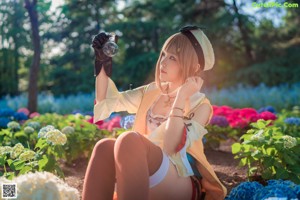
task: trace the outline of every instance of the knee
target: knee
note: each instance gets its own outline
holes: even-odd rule
[[[129,132],[125,132],[120,135],[116,141],[114,148],[115,155],[126,154],[130,152],[132,150],[139,150],[141,145],[142,140],[141,139],[142,136],[139,133],[130,131]]]
[[[111,138],[106,138],[99,140],[95,145],[93,150],[94,154],[98,154],[96,155],[102,154],[113,153],[114,149],[114,145],[116,140]]]

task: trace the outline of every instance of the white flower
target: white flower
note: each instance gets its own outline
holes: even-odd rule
[[[0,149],[0,156],[3,156],[4,155],[12,152],[12,147],[8,146],[1,146]]]
[[[40,123],[38,122],[30,122],[26,125],[33,128],[36,130],[38,130],[40,127]]]
[[[297,139],[291,136],[286,135],[282,137],[284,141],[283,143],[284,147],[288,149],[291,148],[295,147],[297,144]]]
[[[23,200],[79,200],[79,194],[78,190],[69,186],[62,180],[53,174],[48,172],[34,172],[36,173],[29,172],[29,173],[16,177],[10,181],[4,178],[0,178],[0,182],[8,183],[12,182],[17,184],[18,192],[18,199]],[[1,189],[0,192],[1,195]]]
[[[70,126],[67,126],[62,129],[62,133],[67,134],[65,135],[71,134],[75,132],[75,129],[74,128]]]
[[[251,140],[257,141],[261,142],[264,141],[264,137],[263,133],[264,131],[263,130],[259,130],[259,132],[255,134],[251,137]]]
[[[42,138],[45,137],[46,134],[50,131],[55,129],[55,127],[51,125],[47,125],[46,127],[41,128],[38,134],[38,138]]]
[[[20,130],[20,126],[19,123],[18,123],[14,121],[10,122],[7,124],[7,127],[15,131]]]
[[[16,159],[24,150],[25,149],[23,145],[21,143],[17,143],[13,148],[10,154],[10,156],[12,159]]]
[[[60,132],[59,130],[55,129],[53,130],[52,130],[48,132],[47,133],[44,137],[46,138],[48,143],[52,143],[54,145],[64,145],[66,143],[67,139],[66,135]]]
[[[28,126],[24,128],[24,132],[27,134],[30,134],[34,132],[34,128],[29,126]]]
[[[35,156],[35,152],[31,150],[28,150],[24,152],[18,157],[22,160],[27,161],[33,159]]]

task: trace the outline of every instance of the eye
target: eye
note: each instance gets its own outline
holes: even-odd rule
[[[170,56],[170,59],[176,61],[176,58],[174,56]]]

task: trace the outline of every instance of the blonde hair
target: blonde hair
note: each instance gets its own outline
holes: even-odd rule
[[[178,61],[181,69],[182,78],[183,82],[188,78],[192,76],[200,76],[201,70],[197,70],[199,69],[198,62],[198,58],[195,50],[191,43],[187,37],[180,33],[176,33],[168,38],[164,44],[161,51],[157,62],[156,65],[155,80],[157,87],[159,87],[162,92],[163,90],[161,85],[160,76],[160,65],[161,61],[162,53],[164,50],[170,53],[174,54],[178,57]]]

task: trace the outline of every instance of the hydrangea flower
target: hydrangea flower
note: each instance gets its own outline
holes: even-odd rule
[[[34,128],[30,127],[31,126],[27,126],[24,128],[24,132],[29,135],[30,133],[31,135],[34,131]]]
[[[265,106],[267,107],[263,107],[258,110],[258,113],[263,113],[261,112],[268,111],[274,113],[276,113],[275,108],[271,106]]]
[[[36,130],[38,130],[40,127],[40,123],[38,122],[30,122],[26,125],[29,126],[35,129]]]
[[[127,115],[129,116],[122,117],[120,123],[121,127],[123,127],[125,129],[131,129],[134,123],[135,119],[135,115]]]
[[[3,108],[5,109],[0,109],[0,117],[9,117],[14,116],[12,115],[16,112],[15,111],[9,108]]]
[[[10,156],[12,159],[16,159],[24,150],[25,149],[23,145],[21,143],[17,143],[13,148],[10,154]]]
[[[28,116],[22,112],[16,112],[16,114],[15,112],[13,116],[14,120],[18,121],[25,120],[29,119],[28,118]]]
[[[261,189],[257,191],[253,198],[255,200],[259,200],[264,199],[277,197],[278,198],[297,199],[297,194],[296,190],[295,190],[298,186],[292,182],[287,180],[286,181],[282,180],[269,180],[268,183],[268,185]]]
[[[249,200],[253,199],[253,197],[257,191],[263,188],[263,187],[264,186],[257,182],[243,182],[236,187],[232,189],[230,193],[225,199],[228,200]]]
[[[210,123],[212,125],[216,125],[220,127],[225,127],[229,126],[229,123],[226,117],[222,116],[220,116],[214,115],[211,120]]]
[[[18,190],[18,199],[26,200],[30,200],[35,199],[40,200],[79,200],[79,191],[75,188],[73,188],[68,185],[62,180],[58,177],[51,173],[47,172],[34,172],[36,173],[29,172],[29,173],[15,177],[12,181],[8,180],[3,177],[0,177],[0,182],[9,183],[13,182],[17,184]],[[1,192],[2,192],[0,189],[0,195],[2,195]]]
[[[288,149],[295,147],[297,144],[297,139],[293,137],[288,135],[285,135],[281,138],[285,141],[283,143],[285,148]]]
[[[10,154],[12,151],[12,147],[8,146],[0,146],[0,156],[2,156],[6,154]]]
[[[53,130],[52,130],[46,133],[45,138],[46,138],[48,143],[52,143],[54,145],[64,145],[66,143],[67,139],[66,135],[60,132],[59,130],[55,129]]]
[[[38,134],[38,138],[44,138],[46,134],[50,131],[55,129],[55,127],[51,125],[47,125],[46,127],[41,128]]]
[[[257,182],[244,182],[239,185],[231,190],[230,194],[224,199],[228,200],[283,200],[285,199],[290,200],[295,200],[299,199],[300,195],[300,185],[296,185],[296,184],[288,180],[271,180],[267,181],[268,185],[264,187],[265,186],[263,186]]]
[[[5,117],[0,117],[0,128],[7,128],[7,125],[10,121],[11,120]]]
[[[7,124],[7,127],[14,131],[17,131],[21,129],[20,126],[20,124],[14,121],[10,122]]]
[[[262,142],[260,141],[264,141],[264,138],[265,140],[263,133],[265,132],[263,130],[259,130],[258,133],[254,134],[251,138],[251,140]]]
[[[19,158],[22,160],[27,161],[33,159],[35,156],[35,152],[31,150],[28,150],[20,154]]]
[[[300,118],[292,117],[288,118],[287,117],[284,121],[286,124],[299,126],[300,124]]]
[[[72,134],[76,131],[75,130],[74,128],[70,126],[67,126],[62,129],[62,133],[67,134],[65,135]]]

